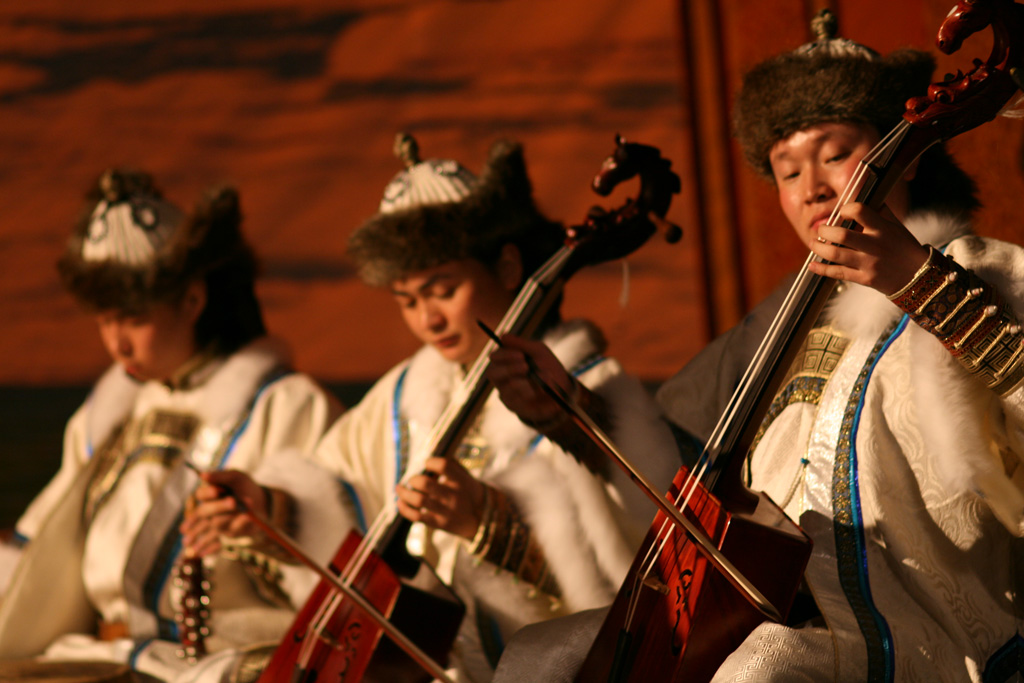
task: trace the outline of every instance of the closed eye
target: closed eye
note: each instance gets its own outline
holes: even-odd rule
[[[415,298],[408,296],[395,294],[394,298],[399,307],[405,309],[412,309],[415,305]]]
[[[444,287],[436,290],[432,293],[435,298],[442,299],[451,299],[455,292],[455,287]]]

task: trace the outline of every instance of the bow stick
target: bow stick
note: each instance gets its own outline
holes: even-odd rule
[[[334,574],[311,558],[283,533],[279,531],[267,520],[250,508],[239,496],[229,489],[222,486],[222,490],[236,502],[241,512],[248,515],[264,533],[290,555],[315,572],[354,603],[381,626],[386,635],[415,661],[434,677],[444,683],[455,683],[446,673],[443,668],[390,622],[379,610],[370,603],[357,591],[343,582]],[[185,465],[201,476],[202,471],[190,461],[185,460]]]
[[[540,386],[573,420],[582,430],[586,436],[622,469],[635,482],[660,510],[697,543],[697,547],[710,563],[722,573],[752,605],[768,618],[778,622],[783,620],[781,613],[721,552],[700,529],[682,515],[680,511],[658,492],[653,485],[618,448],[611,439],[573,399],[560,388],[551,384],[541,377],[532,359],[524,354],[528,367],[528,376]],[[504,346],[499,337],[483,321],[477,320],[477,325],[500,347]]]

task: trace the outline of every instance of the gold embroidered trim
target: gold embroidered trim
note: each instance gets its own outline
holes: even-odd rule
[[[762,439],[777,417],[790,405],[801,403],[817,406],[827,383],[836,369],[850,342],[849,338],[830,326],[825,326],[811,329],[803,342],[779,390],[774,397],[755,435],[747,454],[745,473],[748,483],[750,476],[750,460]],[[794,480],[781,506],[785,508],[804,479],[805,461],[799,475]]]
[[[221,559],[237,562],[249,578],[253,587],[263,600],[270,604],[285,608],[290,607],[290,600],[281,585],[283,575],[280,559],[263,549],[270,546],[268,541],[261,542],[251,537],[222,537]]]
[[[264,670],[269,664],[277,648],[277,643],[251,646],[242,649],[229,676],[230,683],[257,683]]]
[[[972,271],[964,268],[931,247],[927,262],[907,286],[889,298],[921,327],[934,335],[964,367],[1000,395],[1008,393],[1024,379],[1024,338],[1018,318],[1000,294]]]
[[[492,460],[494,453],[494,449],[488,445],[481,433],[480,417],[478,417],[473,423],[467,432],[462,443],[458,446],[455,456],[459,463],[476,477],[483,471]]]
[[[199,424],[199,419],[190,414],[159,410],[154,410],[139,419],[128,421],[112,433],[111,437],[97,450],[96,457],[101,459],[87,490],[83,516],[88,525],[129,468],[136,463],[145,461],[156,462],[168,467],[187,449]]]
[[[790,368],[786,383],[797,377],[805,377],[828,380],[834,372],[851,341],[837,330],[829,326],[812,329],[806,337],[798,354]]]

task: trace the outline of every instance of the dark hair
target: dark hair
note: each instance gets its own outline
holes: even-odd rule
[[[186,232],[196,236],[198,243],[189,252],[192,267],[186,266],[186,272],[195,272],[194,278],[204,280],[207,292],[207,303],[195,325],[196,342],[201,349],[213,344],[220,353],[232,353],[254,339],[266,333],[260,305],[255,293],[255,282],[258,272],[258,262],[252,249],[245,241],[240,230],[242,221],[238,193],[232,188],[222,188],[209,192],[197,205],[189,221],[192,228]]]
[[[492,267],[505,244],[511,243],[518,247],[523,258],[524,272],[531,273],[556,250],[564,237],[560,225],[547,219],[535,205],[521,145],[510,141],[499,141],[492,146],[488,162],[472,190],[459,201],[417,204],[399,210],[379,212],[361,225],[349,239],[348,254],[358,264],[360,277],[372,286],[386,286],[404,276],[454,260],[472,258]]]
[[[933,210],[966,218],[981,206],[975,182],[959,167],[943,145],[937,144],[925,151],[920,157],[915,177],[909,182],[910,210]]]
[[[518,288],[557,251],[564,241],[565,234],[561,224],[538,217],[528,233],[512,233],[501,231],[504,239],[480,241],[470,247],[469,256],[480,262],[493,271],[496,266],[504,246],[510,244],[516,247],[519,253],[522,265],[522,275]]]
[[[240,232],[242,218],[237,191],[227,186],[208,192],[197,204],[192,214],[179,225],[150,263],[139,266],[107,261],[87,261],[82,258],[83,243],[88,234],[93,210],[100,200],[117,201],[140,196],[162,201],[162,194],[149,173],[120,169],[105,172],[86,194],[86,207],[76,224],[64,254],[56,264],[63,285],[88,310],[116,310],[139,314],[156,303],[180,304],[189,284],[198,281],[205,282],[207,303],[195,326],[195,342],[200,348],[213,347],[218,353],[229,354],[266,332],[259,304],[255,295],[256,257]]]

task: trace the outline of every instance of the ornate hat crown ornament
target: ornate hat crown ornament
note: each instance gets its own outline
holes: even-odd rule
[[[406,133],[398,133],[394,145],[394,154],[405,162],[406,169],[395,176],[386,187],[378,209],[382,213],[390,213],[419,206],[460,201],[468,197],[477,183],[476,176],[456,161],[441,159],[420,160],[418,144],[412,136]]]
[[[177,207],[153,194],[151,187],[127,188],[121,175],[117,171],[107,170],[100,179],[100,186],[103,196],[92,212],[82,246],[81,257],[84,262],[93,263],[109,262],[135,268],[143,267],[154,262],[158,253],[169,241],[184,219],[183,214]]]
[[[827,9],[822,9],[811,20],[811,30],[816,39],[796,49],[793,53],[806,55],[825,54],[831,57],[841,57],[862,58],[871,61],[876,60],[881,56],[872,49],[848,39],[837,37],[838,21],[834,13]]]
[[[241,233],[242,217],[238,193],[229,186],[215,188],[204,194],[191,212],[187,214],[165,199],[149,173],[129,169],[116,169],[105,171],[87,192],[85,208],[75,225],[57,266],[63,285],[81,303],[91,310],[143,311],[154,303],[176,300],[192,281],[206,277],[210,272],[229,273],[240,282],[250,282],[256,270],[255,257]]]
[[[772,178],[768,154],[776,143],[799,131],[820,123],[841,122],[871,125],[883,136],[899,121],[909,97],[924,94],[930,82],[935,65],[934,59],[928,53],[912,49],[897,50],[883,57],[869,48],[838,36],[836,16],[828,10],[821,10],[810,23],[816,39],[794,50],[768,59],[754,66],[745,76],[735,104],[734,130],[748,162],[765,177]]]
[[[408,134],[399,134],[394,145],[395,154],[404,161],[406,168],[388,183],[378,212],[355,230],[349,241],[348,252],[359,268],[360,277],[371,286],[386,286],[408,275],[452,261],[471,258],[490,264],[497,257],[504,244],[514,243],[533,268],[533,252],[543,260],[555,250],[564,237],[560,226],[544,217],[535,206],[521,146],[516,142],[499,141],[492,146],[487,163],[477,177],[456,161],[435,159],[420,162],[417,142]]]

